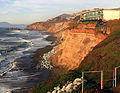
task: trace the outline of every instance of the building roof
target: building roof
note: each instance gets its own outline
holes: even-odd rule
[[[109,11],[120,11],[120,8],[112,9],[106,9],[94,8],[95,9],[88,10],[84,10],[80,13],[83,14],[85,14],[91,12],[102,11],[100,10]]]
[[[102,10],[109,11],[120,11],[120,9],[104,9]]]

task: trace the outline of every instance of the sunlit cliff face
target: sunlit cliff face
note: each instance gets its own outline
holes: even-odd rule
[[[56,54],[51,57],[50,57],[49,61],[52,62],[53,66],[57,67],[61,67],[66,69],[68,70],[72,70],[79,67],[79,66],[81,62],[84,58],[93,48],[94,47],[101,41],[106,37],[102,34],[95,35],[95,24],[90,24],[86,25],[82,24],[80,25],[79,25],[77,29],[66,30],[62,32],[57,33],[57,37],[58,36],[60,35],[62,40],[60,45],[55,49],[56,53]],[[51,28],[52,31],[54,31],[54,28],[57,29],[55,26],[56,26],[55,24],[54,27]],[[57,27],[59,27],[58,24],[59,23],[57,23]]]

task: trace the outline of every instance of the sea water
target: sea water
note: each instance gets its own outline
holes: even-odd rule
[[[49,35],[44,32],[37,31],[21,30],[12,30],[1,28],[0,29],[0,93],[8,93],[11,91],[16,91],[16,93],[22,92],[23,91],[27,91],[33,86],[45,79],[48,75],[49,72],[44,70],[37,70],[34,68],[36,63],[32,62],[32,56],[35,50],[39,49],[37,48],[42,48],[46,46],[51,44],[51,42],[45,40],[45,38],[49,36]]]

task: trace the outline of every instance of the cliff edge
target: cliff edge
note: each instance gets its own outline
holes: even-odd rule
[[[120,21],[110,21],[106,23],[97,27],[94,26],[96,25],[92,23],[86,24],[80,24],[76,27],[72,27],[73,29],[70,27],[64,31],[62,31],[61,40],[61,44],[55,49],[57,53],[50,58],[49,60],[51,60],[54,66],[64,66],[62,67],[69,69],[67,70],[72,70],[65,74],[60,76],[54,80],[50,82],[49,81],[45,84],[39,85],[35,87],[32,89],[32,93],[36,92],[34,91],[38,91],[41,93],[45,93],[48,91],[52,92],[57,86],[61,88],[61,87],[65,85],[69,82],[74,81],[77,77],[77,79],[82,77],[82,72],[91,71],[101,71],[101,69],[104,73],[104,89],[102,90],[100,89],[101,85],[100,83],[101,78],[100,73],[87,73],[83,74],[85,75],[84,79],[88,81],[86,82],[84,82],[84,92],[87,93],[119,93],[120,89],[120,84],[119,80],[120,76],[119,69],[117,72],[117,86],[116,88],[112,88],[113,86],[113,72],[115,68],[116,67],[120,66],[120,58],[119,60],[120,54]],[[77,88],[70,93],[78,93],[82,91],[81,84],[80,85],[76,87]]]
[[[101,33],[100,33],[96,35],[95,33],[96,23],[83,24],[83,23],[76,22],[75,24],[78,24],[76,28],[72,27],[74,28],[70,29],[71,24],[74,24],[71,22],[67,22],[63,23],[57,23],[52,27],[48,28],[50,29],[46,31],[54,33],[52,32],[56,33],[53,35],[56,36],[60,38],[61,42],[55,50],[56,52],[56,54],[50,57],[49,60],[52,64],[55,67],[59,67],[69,70],[73,70],[79,67],[79,66],[81,62],[88,53],[100,42],[107,37],[105,36],[107,35],[105,35]],[[64,29],[62,32],[61,29]]]

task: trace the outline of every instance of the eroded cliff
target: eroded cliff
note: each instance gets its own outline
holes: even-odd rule
[[[108,34],[110,33],[110,29],[109,27],[105,28],[103,27],[96,29],[96,26],[97,22],[91,22],[87,23],[85,22],[73,21],[57,22],[53,22],[50,20],[46,21],[48,22],[40,22],[27,26],[27,29],[42,30],[47,30],[45,31],[53,34],[53,36],[57,37],[57,39],[59,42],[59,44],[57,48],[55,49],[56,53],[57,54],[55,54],[49,58],[49,60],[55,68],[56,67],[60,67],[69,70],[73,70],[79,67],[79,66],[81,62],[94,47],[100,42],[105,39]]]
[[[62,41],[61,40],[61,44],[54,50],[56,50],[56,54],[50,57],[49,61],[53,63],[51,64],[55,67],[60,67],[64,68],[68,70],[72,70],[79,67],[79,66],[81,62],[84,58],[93,48],[94,47],[100,42],[107,37],[101,33],[100,33],[96,35],[95,32],[95,26],[97,25],[93,24],[80,24],[76,27],[78,28],[71,29],[67,29],[61,32],[58,31],[60,30],[56,28],[59,28],[58,24],[55,25],[53,26],[55,27],[51,27],[49,31],[48,29],[48,32],[55,31],[59,32],[59,35],[57,32],[57,37],[60,37]],[[64,27],[60,27],[60,29],[65,29],[63,28],[67,26],[62,25],[65,23],[60,23],[59,25]],[[68,27],[68,24],[67,25]]]
[[[35,23],[34,23],[30,25],[26,26],[26,29],[33,30],[45,31],[53,24],[49,22],[37,22]]]
[[[53,90],[62,88],[62,90],[64,85],[65,85],[64,90],[65,88],[67,83],[68,85],[70,80],[70,84],[72,87],[68,88],[71,90],[73,87],[75,85],[71,84],[72,81],[73,83],[75,79],[82,76],[82,74],[81,73],[85,71],[101,71],[101,69],[104,73],[104,88],[106,89],[101,90],[100,87],[100,74],[92,74],[94,73],[88,74],[86,73],[84,78],[87,80],[87,81],[84,92],[87,93],[94,93],[92,92],[99,93],[97,92],[102,93],[102,92],[107,93],[119,93],[120,89],[120,84],[118,80],[117,87],[112,89],[111,86],[113,86],[112,78],[113,80],[113,73],[114,69],[120,65],[120,58],[119,60],[120,54],[120,21],[111,21],[96,28],[95,25],[96,24],[80,24],[77,28],[66,30],[61,32],[61,43],[56,49],[56,54],[52,56],[49,60],[51,60],[54,66],[64,66],[64,68],[68,68],[69,70],[78,67],[78,68],[72,71],[69,71],[67,74],[61,75],[57,78],[51,82],[49,81],[53,80],[51,78],[43,84],[40,84],[32,89],[32,93],[38,91],[41,93],[46,93],[49,89],[50,93]],[[81,85],[80,85],[72,92],[77,93],[79,93],[81,90]],[[117,72],[117,78],[119,78],[120,76],[119,72],[118,74]],[[88,52],[89,52],[88,55],[84,58],[84,57],[87,53]],[[82,58],[85,59],[81,62]],[[54,78],[57,75],[53,75]],[[94,49],[91,51],[92,47]],[[57,74],[58,74],[61,72],[59,71]],[[64,73],[64,69],[63,68],[63,71]]]

